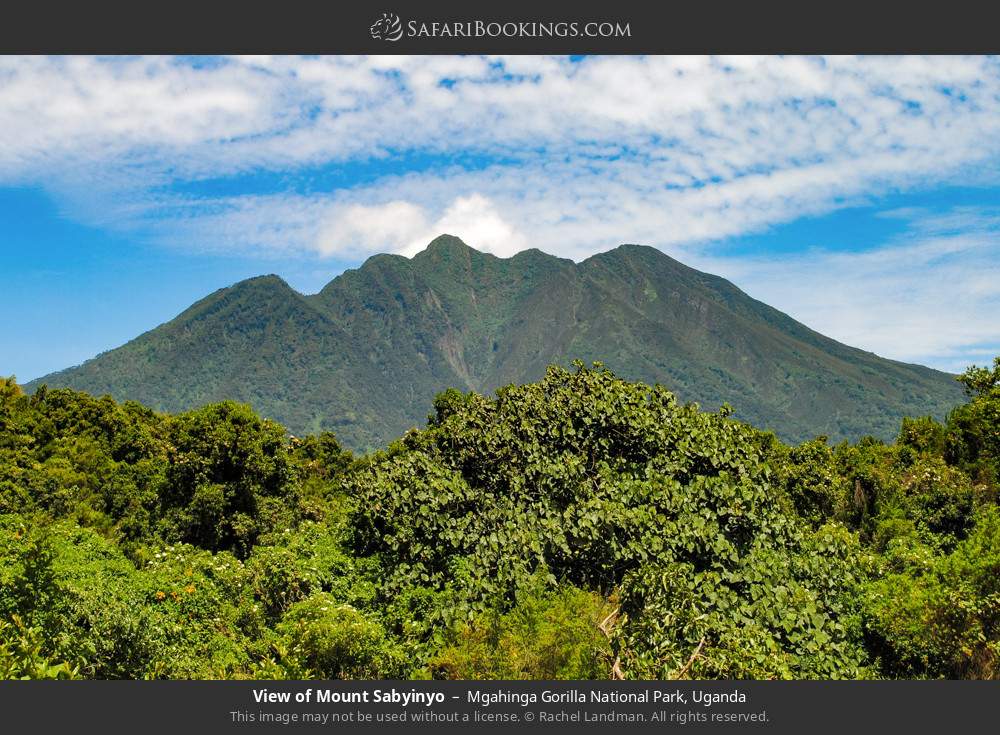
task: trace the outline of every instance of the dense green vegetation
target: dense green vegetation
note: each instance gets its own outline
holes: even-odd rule
[[[600,366],[550,367],[541,382],[503,387],[493,398],[452,389],[438,395],[426,426],[367,456],[353,456],[328,432],[300,439],[241,404],[226,401],[174,416],[65,389],[40,388],[29,396],[11,379],[0,382],[0,676],[8,678],[296,678],[309,677],[604,678],[996,678],[1000,672],[1000,357],[991,369],[973,368],[961,377],[969,399],[940,423],[930,418],[906,419],[893,444],[872,438],[832,445],[822,436],[794,446],[734,418],[731,408],[705,413],[661,387],[625,381]]]
[[[891,442],[903,416],[944,416],[962,397],[953,376],[918,366],[893,362],[831,340],[749,296],[724,279],[691,269],[653,248],[627,244],[577,263],[529,249],[505,260],[472,249],[454,237],[441,236],[413,258],[381,254],[333,279],[318,295],[302,296],[275,275],[251,279],[209,295],[169,322],[80,366],[41,378],[28,386],[64,387],[140,402],[159,411],[180,412],[225,399],[245,402],[298,435],[333,431],[345,447],[358,451],[376,450],[421,423],[435,394],[451,386],[490,395],[499,386],[540,380],[550,363],[569,367],[571,359],[600,360],[625,379],[665,385],[681,399],[714,409],[727,402],[736,407],[736,417],[795,443],[823,433],[835,442],[871,435]]]

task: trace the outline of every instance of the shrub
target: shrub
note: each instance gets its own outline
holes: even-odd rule
[[[506,614],[493,609],[451,629],[444,647],[430,660],[429,668],[435,678],[464,679],[602,679],[611,676],[612,659],[610,645],[601,624],[613,617],[613,606],[597,593],[566,586],[547,590],[537,581],[519,594],[515,605]]]
[[[879,657],[884,674],[891,677],[995,678],[1000,675],[1000,511],[993,506],[982,512],[968,538],[958,544],[953,552],[945,556],[929,557],[923,565],[913,565],[906,572],[893,574],[871,584],[865,597],[866,624],[873,652]]]
[[[307,671],[320,678],[341,679],[358,679],[399,678],[403,675],[405,661],[402,649],[389,638],[381,625],[349,605],[338,601],[327,593],[317,593],[291,607],[276,629],[283,644],[286,658],[298,671]]]

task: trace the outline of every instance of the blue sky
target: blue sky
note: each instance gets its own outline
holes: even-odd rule
[[[728,277],[751,294],[832,337],[889,357],[956,371],[1000,352],[1000,61],[986,57],[816,58],[515,57],[233,58],[193,61],[179,58],[0,58],[0,292],[0,372],[26,380],[85,360],[165,321],[213,290],[257,274],[275,272],[308,293],[375,252],[415,253],[441,231],[459,235],[473,246],[505,257],[531,246],[577,260],[625,242],[648,243],[693,266]]]

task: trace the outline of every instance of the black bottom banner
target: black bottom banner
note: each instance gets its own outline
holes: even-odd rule
[[[52,732],[81,727],[108,735],[118,733],[276,732],[281,731],[402,732],[440,730],[502,732],[603,732],[625,728],[632,732],[701,731],[748,729],[779,733],[936,732],[993,724],[1000,684],[989,682],[407,682],[385,681],[361,682],[8,682],[0,684],[0,703],[6,732]]]

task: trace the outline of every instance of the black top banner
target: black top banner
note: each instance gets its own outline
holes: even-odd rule
[[[964,2],[941,4],[888,2],[836,3],[734,0],[699,2],[617,0],[613,2],[533,2],[475,3],[438,0],[411,2],[392,0],[376,3],[320,2],[316,0],[177,2],[81,2],[66,4],[46,1],[8,3],[0,13],[0,51],[6,53],[167,54],[266,53],[346,54],[532,53],[617,54],[650,53],[986,53],[1000,50],[996,4]]]

